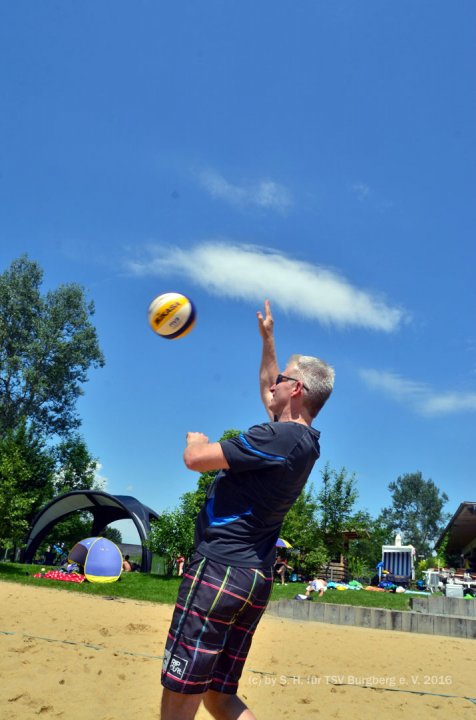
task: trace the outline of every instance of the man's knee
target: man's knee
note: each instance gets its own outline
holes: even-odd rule
[[[182,720],[193,720],[202,699],[204,695],[200,694],[195,695],[178,693],[163,687],[161,707],[161,720],[177,720],[178,717]]]
[[[225,707],[231,704],[236,696],[222,693],[210,690],[204,694],[203,699],[204,704],[208,711],[214,714],[213,710],[220,710]]]
[[[214,718],[230,718],[237,719],[241,717],[254,717],[249,711],[246,705],[234,694],[222,693],[210,690],[203,695],[203,701],[206,708]]]

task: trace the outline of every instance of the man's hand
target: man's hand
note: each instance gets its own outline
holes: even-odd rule
[[[269,300],[265,300],[264,306],[265,314],[264,318],[261,311],[257,311],[258,325],[259,331],[264,341],[273,336],[274,321],[271,312]]]
[[[198,432],[187,432],[186,439],[186,445],[188,446],[192,444],[209,444],[209,438],[202,433]]]

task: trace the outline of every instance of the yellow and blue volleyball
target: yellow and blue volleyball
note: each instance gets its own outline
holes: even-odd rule
[[[158,296],[151,302],[148,311],[148,318],[150,326],[155,333],[166,339],[177,339],[186,335],[194,326],[196,319],[196,310],[192,301],[187,297],[181,294],[173,292],[169,292]]]

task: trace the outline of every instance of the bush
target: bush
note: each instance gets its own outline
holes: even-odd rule
[[[357,557],[350,557],[348,561],[348,567],[351,578],[360,581],[364,580],[369,583],[376,571],[368,566],[364,559]]]
[[[313,549],[300,558],[300,565],[305,574],[309,576],[312,576],[316,574],[322,566],[327,564],[329,557],[327,550],[322,544]]]

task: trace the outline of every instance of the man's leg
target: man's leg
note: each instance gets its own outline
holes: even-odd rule
[[[203,697],[205,707],[216,720],[256,720],[255,716],[239,698],[235,695],[226,694],[209,690]]]
[[[160,719],[163,720],[193,720],[204,694],[192,695],[179,693],[163,688]]]

